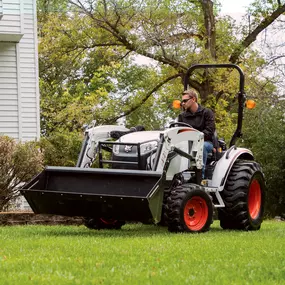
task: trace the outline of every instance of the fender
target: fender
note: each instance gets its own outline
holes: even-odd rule
[[[209,186],[213,187],[218,188],[218,191],[222,191],[224,188],[228,176],[235,161],[238,159],[254,160],[254,157],[251,151],[245,148],[238,148],[235,146],[231,146],[233,147],[229,148],[217,163],[214,170],[212,179],[209,184],[211,184]]]

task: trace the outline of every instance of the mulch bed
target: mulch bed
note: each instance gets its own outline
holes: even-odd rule
[[[34,225],[38,224],[47,225],[82,225],[83,221],[82,217],[70,217],[54,215],[35,214],[32,212],[0,212],[0,226],[26,225]]]

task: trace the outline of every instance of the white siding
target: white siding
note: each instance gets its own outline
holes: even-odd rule
[[[2,19],[3,15],[3,4],[2,0],[0,0],[0,21]]]
[[[5,134],[23,141],[38,139],[40,134],[39,119],[39,95],[38,70],[36,16],[36,0],[3,0],[3,16],[0,20],[0,134]],[[11,38],[16,43],[7,43],[2,41],[10,41]],[[15,39],[19,38],[19,44]],[[23,35],[22,39],[19,35]]]
[[[16,43],[0,43],[0,133],[10,136],[17,139],[19,138],[18,111],[18,95],[17,72],[16,47]]]
[[[23,140],[28,140],[36,138],[39,136],[39,113],[38,78],[37,58],[36,53],[37,53],[36,44],[37,46],[36,38],[37,36],[35,26],[36,28],[35,7],[34,0],[24,0],[23,11],[24,35],[19,44],[20,50],[20,59],[21,91],[22,95],[21,100],[21,108],[22,134]]]
[[[21,6],[20,1],[22,0],[2,0],[2,11],[3,15],[1,20],[0,21],[0,33],[4,33],[11,34],[11,33],[16,34],[21,34],[21,15],[20,10],[21,12]]]

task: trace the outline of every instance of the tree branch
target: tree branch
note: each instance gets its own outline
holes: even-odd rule
[[[250,33],[245,39],[241,41],[240,45],[235,49],[230,57],[229,61],[232,63],[236,63],[240,55],[250,44],[254,42],[259,34],[271,24],[282,14],[285,12],[285,5],[281,5],[283,6],[279,6],[277,10],[275,10],[272,14],[267,17]]]
[[[277,56],[276,56],[271,59],[267,62],[267,65],[269,65],[275,61],[281,58],[284,58],[285,56],[285,55],[279,55]]]
[[[85,14],[91,18],[96,24],[98,26],[108,32],[120,43],[127,49],[131,51],[136,52],[137,54],[145,56],[178,69],[178,72],[187,70],[187,67],[182,65],[180,62],[176,61],[172,58],[169,58],[159,54],[154,54],[149,52],[145,49],[143,49],[135,44],[130,42],[125,34],[119,30],[117,26],[113,24],[108,20],[106,14],[102,20],[98,19],[83,6],[83,4],[78,0],[76,1],[80,4],[75,3],[73,0],[69,0],[69,4],[70,3],[74,5],[78,8]]]
[[[109,119],[108,119],[106,123],[112,123],[116,121],[121,118],[130,114],[140,107],[141,105],[145,103],[150,96],[166,83],[174,79],[182,76],[182,74],[180,73],[174,75],[169,77],[162,81],[153,88],[153,89],[146,93],[145,97],[139,102],[131,107],[130,109],[124,112],[124,113]]]
[[[203,40],[203,36],[199,34],[187,32],[188,33],[184,32],[186,33],[180,33],[168,36],[169,37],[165,37],[163,41],[161,41],[161,44],[166,45],[172,44],[177,42],[177,40],[181,41],[186,39],[190,39],[194,37],[196,37],[200,39],[201,40]],[[153,45],[157,46],[158,44],[156,43]]]

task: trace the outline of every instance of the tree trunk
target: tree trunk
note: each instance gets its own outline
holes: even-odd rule
[[[211,56],[215,61],[216,59],[216,36],[215,19],[213,9],[213,2],[210,0],[201,0],[202,9],[204,14],[204,20],[205,36],[206,40],[205,47],[206,50],[209,50]]]

